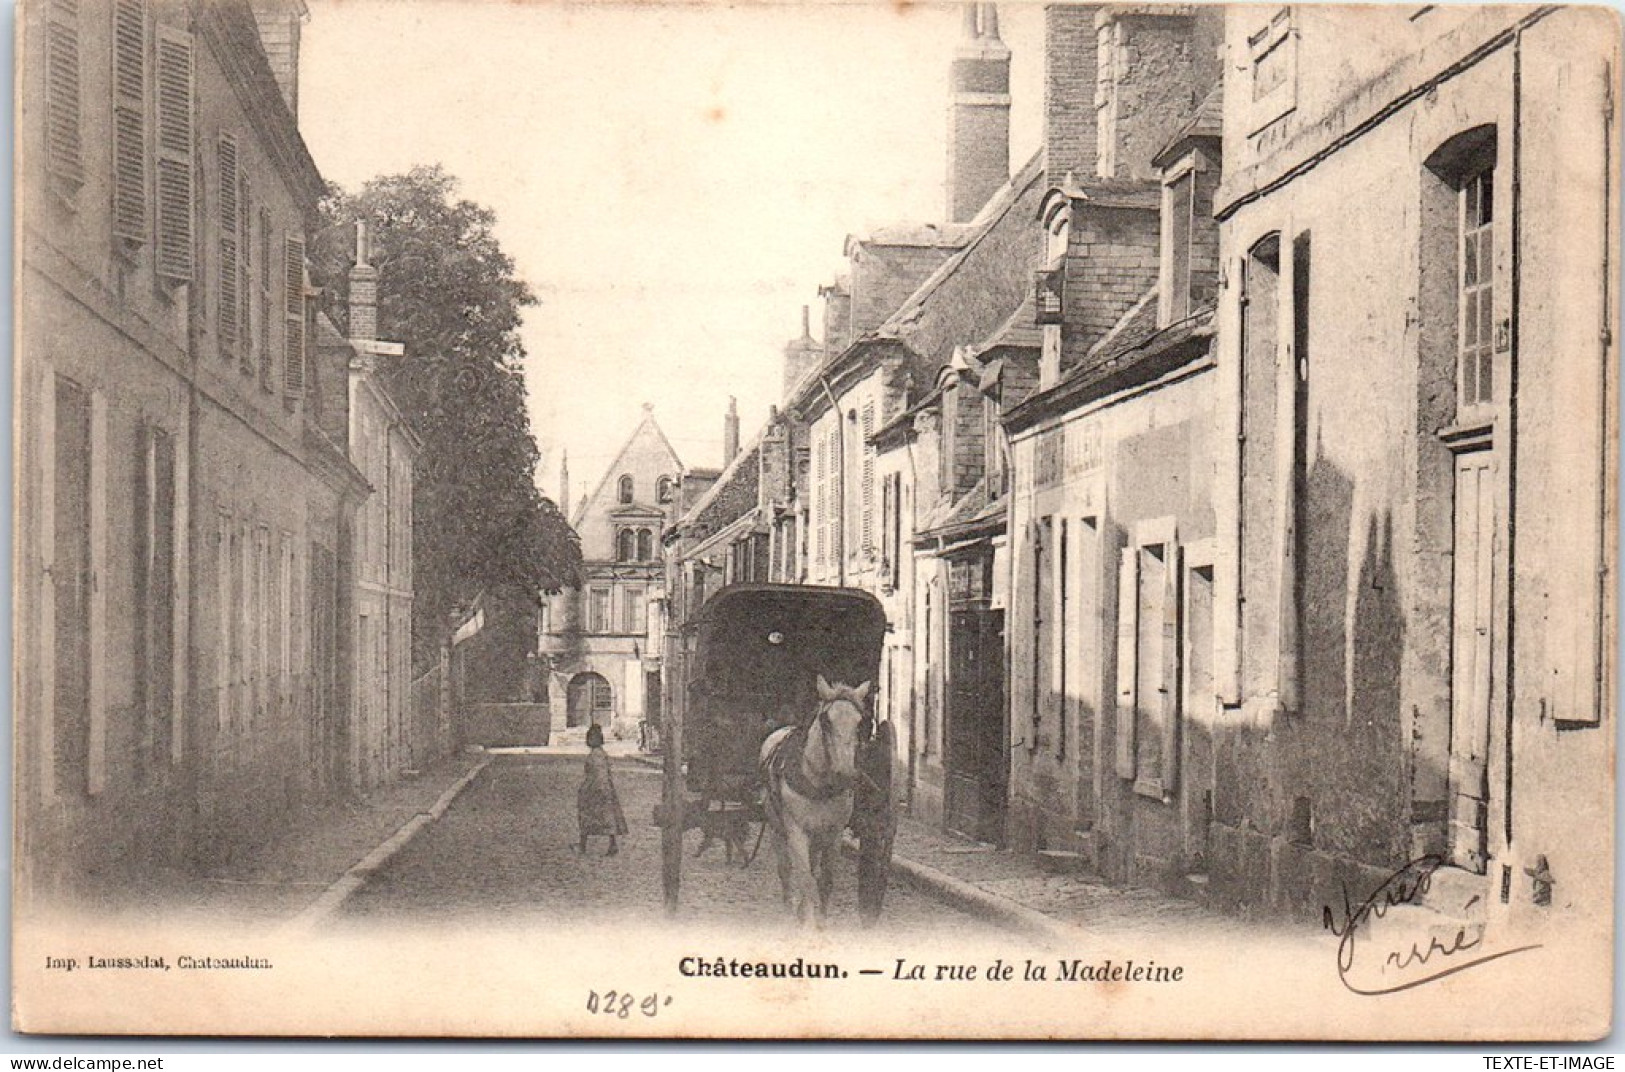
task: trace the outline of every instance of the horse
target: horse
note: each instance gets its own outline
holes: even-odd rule
[[[763,742],[760,758],[766,815],[773,830],[784,900],[800,922],[822,926],[833,881],[833,864],[840,837],[853,815],[859,725],[866,716],[872,681],[855,687],[828,683],[822,675],[817,676],[819,707],[807,727],[789,726],[774,731]]]

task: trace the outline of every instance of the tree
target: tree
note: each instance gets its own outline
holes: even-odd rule
[[[329,315],[342,327],[347,324],[349,271],[354,261],[354,221],[367,221],[372,264],[378,271],[378,327],[382,338],[405,344],[403,357],[383,359],[378,369],[386,387],[424,444],[414,473],[414,649],[421,655],[439,648],[449,620],[482,593],[515,588],[531,601],[577,582],[581,562],[578,538],[557,506],[539,493],[533,478],[540,454],[529,424],[523,369],[526,354],[519,336],[523,309],[536,301],[495,238],[492,210],[457,196],[457,180],[438,166],[419,167],[404,174],[375,178],[354,195],[332,186],[322,206],[323,222],[311,249],[313,273]]]

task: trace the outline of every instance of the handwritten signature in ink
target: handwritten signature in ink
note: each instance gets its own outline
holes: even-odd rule
[[[1356,971],[1357,966],[1369,967],[1371,953],[1362,952],[1361,944],[1375,944],[1371,932],[1374,921],[1382,919],[1395,907],[1417,903],[1429,891],[1434,873],[1446,863],[1442,857],[1430,854],[1413,859],[1391,874],[1358,907],[1352,903],[1346,885],[1343,890],[1343,906],[1340,920],[1329,905],[1322,908],[1323,927],[1340,937],[1337,956],[1339,980],[1349,991],[1363,995],[1393,994],[1429,983],[1539,946],[1527,945],[1490,952],[1476,952],[1484,943],[1484,932],[1479,927],[1459,926],[1443,942],[1436,936],[1428,936],[1425,945],[1418,940],[1378,943],[1378,974],[1385,974],[1391,969],[1397,973],[1422,966],[1435,965],[1430,974],[1378,986],[1361,985],[1369,971]],[[1471,954],[1470,959],[1456,959]]]

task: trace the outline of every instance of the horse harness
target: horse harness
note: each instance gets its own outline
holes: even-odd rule
[[[772,780],[786,784],[799,795],[808,799],[822,801],[831,799],[851,790],[855,780],[852,775],[831,775],[828,784],[815,785],[806,778],[801,761],[809,740],[809,727],[797,724],[779,743],[768,757],[765,769]],[[819,726],[826,768],[833,767],[832,740],[834,735],[828,713],[830,703],[820,705],[814,720]]]

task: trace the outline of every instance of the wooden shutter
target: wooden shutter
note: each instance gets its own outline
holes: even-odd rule
[[[254,216],[252,190],[245,171],[239,162],[238,236],[238,302],[241,343],[240,368],[245,375],[254,375],[257,365],[252,313],[253,305],[253,226]]]
[[[260,358],[260,386],[269,393],[275,390],[275,359],[272,351],[270,326],[272,317],[271,290],[272,271],[271,236],[271,222],[269,210],[261,208],[258,214],[259,236],[259,256],[258,347]]]
[[[1163,544],[1165,557],[1164,590],[1162,594],[1162,636],[1161,671],[1162,755],[1160,785],[1165,799],[1177,786],[1182,652],[1180,629],[1181,604],[1182,548],[1172,543]]]
[[[235,350],[239,335],[240,301],[238,254],[240,238],[240,186],[237,142],[234,135],[222,132],[218,140],[218,287],[217,317],[222,354],[230,354]]]
[[[1139,548],[1128,545],[1120,550],[1118,586],[1116,744],[1115,769],[1119,777],[1129,779],[1134,778],[1136,763],[1135,719],[1137,695],[1139,574]]]
[[[113,225],[115,237],[133,243],[145,242],[147,230],[147,194],[146,181],[147,159],[146,108],[146,24],[144,0],[116,0],[113,12],[114,51],[113,196]]]
[[[80,8],[78,0],[48,0],[45,49],[46,148],[47,168],[52,176],[67,187],[70,192],[77,190],[83,179],[81,115]]]
[[[194,278],[193,221],[193,44],[189,34],[159,25],[157,39],[157,271],[160,276],[172,281],[187,282]]]
[[[861,454],[861,551],[871,553],[875,550],[874,531],[874,473],[875,451],[870,439],[875,427],[875,407],[872,400],[864,404],[861,416],[861,433],[862,437]]]
[[[284,245],[284,308],[285,330],[284,361],[284,394],[290,398],[302,398],[306,389],[305,346],[304,242],[301,235],[287,234]]]

